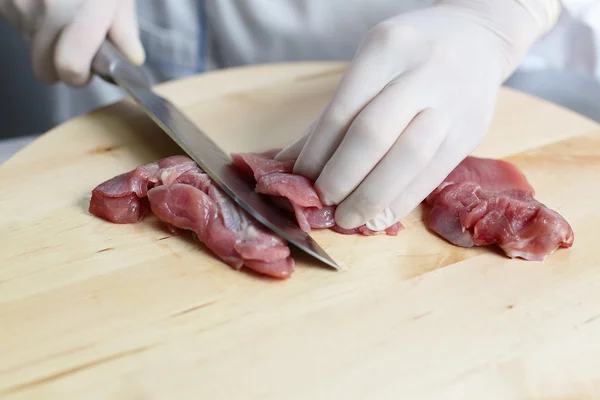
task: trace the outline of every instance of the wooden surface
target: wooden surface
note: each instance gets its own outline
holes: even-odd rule
[[[135,225],[112,225],[86,213],[91,189],[104,180],[141,164],[178,152],[167,137],[128,101],[79,117],[45,134],[0,167],[0,399],[438,399],[600,399],[600,248],[596,236],[599,223],[600,126],[569,111],[513,91],[503,90],[490,134],[475,154],[508,159],[522,168],[537,191],[538,199],[563,214],[573,226],[576,241],[570,250],[560,250],[542,263],[511,260],[492,249],[465,249],[452,246],[426,230],[420,208],[403,221],[407,229],[397,237],[350,237],[324,231],[314,236],[345,268],[341,273],[322,268],[297,254],[298,269],[290,281],[275,281],[230,269],[192,240],[171,236],[154,218]],[[319,113],[334,89],[345,65],[310,63],[251,67],[214,73],[160,86],[159,91],[176,102],[228,151],[254,151],[287,144]]]

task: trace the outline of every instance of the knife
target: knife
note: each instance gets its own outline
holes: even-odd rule
[[[166,99],[153,92],[151,82],[147,73],[142,67],[138,67],[128,61],[113,44],[105,40],[92,62],[92,71],[106,81],[120,86],[151,118],[158,125],[203,169],[222,190],[261,224],[296,247],[336,270],[341,268],[309,235],[300,229],[296,221],[292,221],[287,215],[263,195],[256,193],[253,186],[232,166],[232,159],[174,105]]]

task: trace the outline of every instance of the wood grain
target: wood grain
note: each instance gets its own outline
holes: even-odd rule
[[[111,225],[86,213],[91,191],[99,182],[143,163],[181,152],[130,101],[122,102],[76,118],[43,135],[0,167],[0,398],[5,399],[366,399],[600,399],[600,249],[594,234],[599,223],[600,125],[571,112],[512,90],[503,89],[490,133],[474,154],[507,159],[521,167],[536,190],[538,199],[563,214],[573,226],[576,241],[571,249],[558,251],[543,263],[510,260],[491,248],[464,249],[452,246],[429,232],[422,223],[427,211],[419,208],[403,221],[407,229],[397,237],[354,237],[319,231],[313,236],[345,269],[332,273],[297,253],[298,268],[291,281],[274,281],[227,267],[196,242],[186,237],[174,237],[153,217],[135,225]],[[328,101],[346,65],[333,63],[300,63],[248,67],[216,72],[159,86],[158,91],[174,101],[228,151],[250,151],[282,146],[301,133]]]

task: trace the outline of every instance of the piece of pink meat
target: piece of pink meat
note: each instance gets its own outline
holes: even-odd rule
[[[256,192],[272,196],[276,205],[294,213],[300,227],[304,232],[309,232],[313,229],[329,229],[342,234],[360,234],[366,236],[385,234],[394,236],[403,229],[402,223],[398,222],[383,231],[373,231],[364,226],[353,229],[344,229],[336,225],[334,220],[335,206],[323,206],[315,190],[312,182],[306,178],[292,173],[294,161],[278,161],[273,159],[279,150],[272,150],[262,153],[236,153],[232,155],[234,165],[247,175],[256,181]]]
[[[207,175],[187,156],[174,156],[141,166],[127,173],[119,175],[99,185],[93,190],[89,210],[92,214],[115,223],[134,223],[142,220],[150,210],[172,230],[182,229],[193,231],[198,238],[221,259],[235,269],[245,266],[257,272],[279,278],[288,278],[294,272],[294,262],[284,241],[264,228],[218,189]],[[518,168],[504,161],[466,157],[425,200],[432,207],[427,222],[431,229],[455,245],[466,247],[498,244],[508,256],[534,260],[543,260],[559,247],[572,247],[574,237],[572,229],[564,218],[535,199],[533,189]],[[323,206],[309,179],[292,174],[294,162],[282,162],[274,160],[277,149],[262,153],[233,154],[234,164],[256,182],[256,191],[269,195],[277,206],[294,213],[301,228],[307,232],[313,229],[329,229],[342,234],[359,234],[367,236],[378,234],[397,235],[403,228],[399,222],[381,232],[375,232],[363,226],[349,230],[341,229],[334,221],[335,206]]]
[[[146,198],[148,190],[157,184],[161,179],[161,174],[168,181],[192,169],[198,168],[190,158],[183,156],[173,156],[156,162],[138,167],[132,171],[117,176],[97,186],[92,192],[92,198],[90,204],[90,213],[114,223],[124,224],[137,222],[143,219],[149,210],[149,204]]]
[[[534,198],[534,190],[518,168],[504,161],[471,157],[466,157],[425,200],[432,208],[428,218],[428,224],[431,229],[453,244],[464,247],[480,246],[496,244],[511,258],[522,258],[527,260],[542,261],[557,249],[571,247],[574,240],[574,234],[570,225],[563,217]]]
[[[93,215],[115,223],[134,223],[143,219],[150,209],[159,219],[176,228],[192,231],[206,246],[222,260],[235,269],[245,266],[257,272],[278,278],[289,278],[294,270],[294,262],[290,255],[290,249],[282,239],[266,230],[217,188],[206,174],[188,157],[176,156],[160,160],[154,163],[143,165],[128,173],[117,176],[99,185],[93,190],[89,210]]]

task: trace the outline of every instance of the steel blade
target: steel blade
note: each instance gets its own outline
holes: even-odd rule
[[[221,149],[171,102],[152,91],[149,86],[141,85],[139,80],[128,80],[129,74],[119,74],[119,69],[111,71],[113,80],[127,92],[144,110],[211,178],[214,182],[240,206],[259,222],[292,244],[336,270],[341,269],[338,265],[314,240],[311,236],[299,229],[297,223],[288,217],[265,196],[255,192],[252,183],[245,179],[233,165],[231,157]]]

